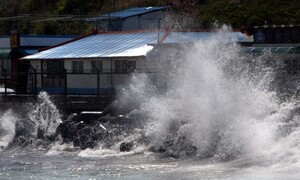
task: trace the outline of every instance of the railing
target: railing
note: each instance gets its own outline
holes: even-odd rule
[[[97,73],[79,73],[65,72],[67,71],[57,73],[49,72],[46,73],[33,71],[28,73],[27,88],[27,93],[36,94],[41,91],[47,91],[54,94],[58,94],[67,96],[68,95],[74,95],[78,94],[87,95],[95,95],[114,94],[113,91],[114,88],[112,79],[114,75],[110,73],[100,73],[98,70]],[[107,89],[111,90],[111,92],[107,94]],[[106,92],[103,90],[106,89]]]
[[[132,73],[137,74],[141,73],[145,74],[156,83],[158,77],[164,77],[160,75],[158,76],[159,72],[140,70],[140,72],[135,70],[126,72],[111,72],[111,70],[104,69],[105,72],[98,70],[91,72],[86,72],[78,73],[68,72],[65,70],[58,72],[49,72],[37,71],[32,67],[26,72],[2,72],[2,76],[0,79],[0,84],[3,84],[3,89],[0,93],[6,96],[10,94],[20,94],[35,95],[42,91],[45,91],[53,95],[63,95],[67,96],[72,95],[91,95],[96,96],[111,95],[115,95],[115,89],[120,86],[126,85],[130,80]]]
[[[25,73],[17,72],[19,73],[14,72],[8,73],[4,71],[2,73],[3,76],[0,77],[0,84],[2,84],[0,95],[0,104],[2,107],[11,105],[11,103],[36,102],[37,94],[41,91],[49,89],[53,91],[46,91],[51,95],[51,99],[62,111],[67,112],[75,112],[83,110],[102,110],[109,104],[114,100],[115,96],[113,93],[109,93],[103,94],[101,90],[100,82],[102,77],[106,76],[110,77],[110,74],[97,72],[97,73],[70,73],[65,72],[57,73],[40,73],[33,70],[29,70],[31,71]],[[90,88],[95,91],[89,92],[85,92],[84,94],[72,93],[69,81],[71,81],[73,75],[78,76],[86,76],[84,85],[89,81]],[[53,90],[61,90],[61,93],[54,93]],[[21,77],[23,77],[24,81],[16,81]],[[91,81],[91,76],[94,76],[94,81]],[[50,79],[57,76],[57,79]]]

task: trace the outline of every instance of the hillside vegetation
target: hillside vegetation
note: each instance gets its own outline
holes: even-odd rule
[[[232,25],[234,27],[239,27],[243,25],[261,25],[266,23],[271,25],[276,24],[276,25],[287,24],[300,24],[300,0],[230,0],[211,0],[199,7],[200,15],[198,20],[204,25],[208,25],[213,22],[216,21],[223,23]]]
[[[81,18],[87,17],[96,16],[133,7],[158,6],[169,6],[168,16],[169,24],[175,27],[192,28],[209,28],[215,23],[231,25],[234,28],[238,28],[241,26],[247,26],[267,24],[275,25],[288,24],[300,24],[300,0],[206,0],[92,0],[88,1],[84,0],[0,0],[0,34],[8,34],[10,30],[15,29],[19,30],[22,34],[86,34],[93,26],[93,24],[81,21]]]

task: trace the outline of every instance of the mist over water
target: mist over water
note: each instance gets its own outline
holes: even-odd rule
[[[299,137],[299,115],[297,111],[299,107],[299,102],[292,98],[282,102],[280,86],[286,86],[277,80],[284,66],[282,57],[273,55],[267,52],[260,56],[242,54],[240,46],[235,43],[225,43],[228,36],[228,31],[222,29],[217,35],[206,41],[199,41],[185,47],[182,58],[173,60],[179,62],[173,67],[167,66],[172,69],[167,77],[168,86],[165,93],[157,93],[146,76],[136,75],[133,80],[128,92],[124,93],[126,98],[135,97],[139,105],[139,109],[145,116],[147,124],[145,128],[146,137],[149,138],[149,149],[167,156],[183,158],[189,156],[201,159],[209,158],[215,161],[225,161],[232,160],[241,165],[280,165],[285,164],[291,167],[299,167],[299,154],[300,150]],[[288,76],[284,76],[285,80],[291,80]]]

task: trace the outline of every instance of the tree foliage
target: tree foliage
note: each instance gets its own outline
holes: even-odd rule
[[[247,26],[267,24],[273,25],[290,24],[300,24],[300,1],[298,0],[208,0],[92,0],[88,1],[82,0],[0,0],[0,17],[13,17],[26,14],[29,15],[18,18],[13,18],[0,21],[0,34],[7,34],[12,29],[18,29],[21,33],[32,34],[83,34],[87,32],[84,29],[92,28],[91,25],[84,24],[79,22],[71,21],[61,21],[51,20],[51,17],[57,17],[69,15],[74,15],[96,16],[133,7],[162,6],[169,6],[169,15],[168,20],[170,24],[174,24],[186,28],[205,28],[209,27],[215,23],[226,24],[230,25],[234,28],[238,28],[241,26]],[[50,19],[49,21],[37,21],[37,19],[44,19]]]
[[[300,6],[300,1],[296,0],[284,0],[286,1],[278,0],[220,0],[210,0],[199,8],[200,15],[198,21],[200,21],[203,26],[208,26],[215,22],[223,23],[231,25],[237,28],[243,25],[253,25],[274,24],[278,25],[285,24],[300,24],[300,14],[299,10]]]

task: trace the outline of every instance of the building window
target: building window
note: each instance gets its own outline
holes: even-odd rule
[[[130,61],[122,60],[119,60],[115,61],[115,72],[118,73],[127,73],[132,72],[136,70],[136,61]]]
[[[100,73],[103,72],[103,61],[93,61],[91,62],[92,64],[92,73],[97,73],[97,71],[98,69]]]
[[[44,72],[47,72],[47,77],[50,79],[57,79],[62,77],[62,73],[64,73],[64,62],[62,61],[42,61],[42,67]]]
[[[118,60],[116,61],[115,62],[115,72],[118,73],[126,73],[126,67],[125,62],[127,61]]]
[[[72,72],[75,73],[83,73],[83,61],[73,61],[72,64]]]
[[[128,61],[128,68],[127,72],[134,72],[136,69],[136,61]]]
[[[1,59],[0,63],[2,64],[0,64],[1,68],[1,77],[5,77],[5,73],[6,73],[6,77],[10,77],[11,75],[11,63],[10,59]]]

